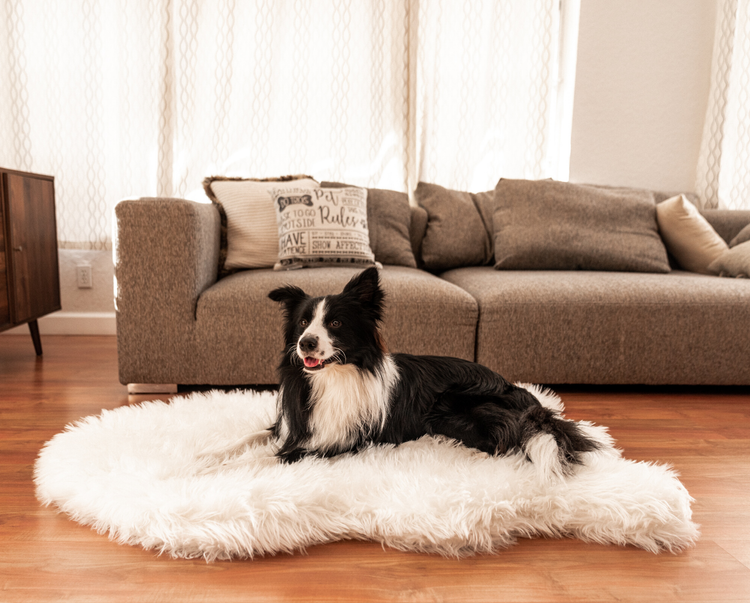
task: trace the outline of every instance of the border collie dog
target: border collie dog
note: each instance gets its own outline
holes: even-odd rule
[[[340,294],[313,298],[298,287],[288,286],[273,290],[268,297],[282,304],[285,312],[285,351],[279,368],[280,384],[277,421],[270,430],[280,445],[275,455],[285,462],[294,462],[309,454],[326,457],[359,450],[370,444],[398,444],[427,435],[443,435],[491,455],[522,452],[529,461],[554,474],[568,473],[574,465],[582,463],[582,454],[601,447],[574,422],[545,407],[527,390],[509,383],[502,376],[481,365],[457,358],[388,353],[380,333],[384,301],[377,268],[368,268],[351,279]]]

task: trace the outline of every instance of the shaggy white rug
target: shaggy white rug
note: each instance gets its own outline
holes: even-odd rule
[[[329,459],[309,458],[288,466],[276,463],[270,443],[242,445],[229,455],[226,451],[250,433],[269,427],[275,411],[275,392],[211,392],[174,400],[122,407],[80,420],[50,440],[41,451],[34,468],[38,499],[46,505],[53,504],[74,519],[122,543],[135,544],[179,557],[201,557],[211,560],[299,550],[311,545],[344,539],[371,539],[395,548],[454,556],[493,551],[513,543],[517,537],[573,536],[588,542],[630,544],[655,552],[665,549],[674,552],[693,544],[700,534],[691,519],[691,498],[670,467],[626,460],[615,449],[587,454],[586,463],[567,479],[544,480],[532,464],[518,456],[490,457],[441,438],[428,437],[396,447],[372,447],[362,453]],[[558,396],[536,389],[544,404],[561,409]],[[605,428],[586,425],[607,439]]]

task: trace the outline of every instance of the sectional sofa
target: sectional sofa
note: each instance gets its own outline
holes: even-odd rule
[[[750,385],[750,280],[689,271],[669,254],[659,227],[657,206],[672,195],[640,190],[538,181],[500,180],[497,189],[476,195],[421,182],[410,205],[407,194],[368,188],[367,211],[371,249],[382,267],[381,280],[387,295],[383,334],[390,351],[453,356],[478,361],[514,381],[554,384],[677,384]],[[120,382],[158,390],[161,384],[226,385],[274,384],[282,346],[282,312],[266,295],[281,284],[294,284],[315,296],[339,291],[362,266],[329,266],[277,271],[273,267],[227,268],[227,211],[217,193],[220,183],[230,187],[240,180],[207,178],[206,189],[215,202],[210,204],[170,198],[145,198],[120,202],[116,208],[117,233],[115,244],[116,301]],[[705,210],[702,215],[727,248],[750,225],[750,211]],[[322,182],[323,189],[343,185]]]

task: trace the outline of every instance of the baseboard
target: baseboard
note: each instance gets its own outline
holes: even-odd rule
[[[43,317],[38,320],[40,335],[116,335],[116,317],[115,312],[69,312],[61,311]],[[25,324],[3,332],[0,335],[29,335],[29,327]]]

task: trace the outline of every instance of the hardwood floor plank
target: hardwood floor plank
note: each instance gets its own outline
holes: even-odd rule
[[[744,539],[741,540],[735,537],[724,540],[717,540],[718,545],[734,557],[747,568],[750,568],[750,538],[746,534]]]
[[[43,358],[37,358],[27,336],[0,336],[0,602],[92,601],[98,603],[145,601],[298,601],[378,601],[646,601],[750,601],[750,391],[719,389],[685,390],[622,388],[560,388],[567,416],[608,426],[627,458],[673,464],[694,499],[694,520],[702,525],[702,537],[696,547],[682,553],[655,555],[635,548],[587,544],[574,539],[526,539],[498,553],[457,560],[385,549],[373,542],[340,542],[312,547],[305,553],[208,564],[201,560],[172,559],[142,548],[114,542],[51,508],[42,507],[34,495],[33,464],[42,445],[70,423],[103,410],[169,396],[127,396],[126,387],[118,383],[115,338],[45,336]]]

